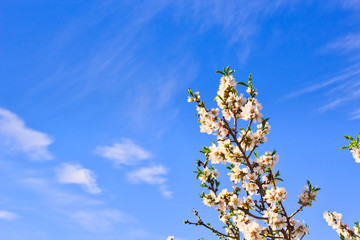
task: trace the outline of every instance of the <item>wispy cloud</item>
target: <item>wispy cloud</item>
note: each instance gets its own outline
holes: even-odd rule
[[[84,189],[86,191],[92,194],[97,194],[101,193],[101,191],[96,182],[96,178],[91,170],[82,167],[81,165],[77,164],[64,163],[58,168],[57,169],[57,178],[60,183],[69,184],[77,184],[81,185]]]
[[[122,142],[116,143],[110,146],[97,146],[94,152],[99,155],[103,157],[107,158],[111,160],[115,163],[115,166],[122,164],[136,166],[135,169],[127,173],[127,179],[130,183],[135,184],[145,183],[158,186],[163,196],[169,198],[172,196],[172,192],[168,190],[168,187],[164,184],[167,180],[166,176],[168,172],[167,168],[162,165],[156,165],[144,167],[139,167],[143,161],[152,157],[151,153],[140,146],[136,144],[130,139],[124,139]]]
[[[337,3],[340,4],[343,8],[353,11],[355,13],[359,11],[360,9],[360,2],[357,0],[337,0]]]
[[[341,37],[331,42],[326,45],[326,48],[330,50],[336,50],[347,51],[345,52],[356,50],[360,50],[360,33],[352,33],[342,37]]]
[[[317,110],[322,113],[323,113],[341,106],[351,108],[351,106],[357,103],[360,96],[360,63],[357,63],[342,71],[333,77],[326,81],[320,83],[314,84],[289,94],[282,98],[283,100],[298,97],[309,94],[316,94],[322,98],[321,103],[317,106]],[[350,119],[356,119],[358,118],[352,117]],[[354,110],[350,110],[351,113]]]
[[[25,125],[24,121],[15,114],[5,109],[0,108],[0,134],[1,144],[10,147],[11,150],[26,153],[31,159],[43,160],[52,159],[53,157],[48,150],[48,146],[53,142],[52,138],[46,134],[29,128]]]
[[[101,210],[83,210],[74,212],[69,214],[70,218],[74,221],[81,225],[86,229],[90,231],[97,232],[101,232],[109,230],[113,225],[120,222],[123,223],[129,223],[134,222],[134,219],[130,216],[116,209],[105,209]]]
[[[30,189],[41,195],[43,200],[50,202],[52,206],[73,206],[77,207],[82,206],[99,206],[104,204],[104,202],[81,194],[70,193],[60,189],[55,182],[50,181],[49,179],[36,177],[30,177],[19,180],[21,184]]]
[[[331,77],[329,77],[329,79],[319,83],[314,84],[310,84],[310,86],[304,88],[291,93],[283,97],[283,99],[288,99],[301,96],[302,95],[311,93],[317,91],[322,90],[335,85],[338,83],[342,83],[339,86],[343,88],[347,86],[352,87],[351,80],[358,79],[359,79],[360,73],[360,63],[357,63],[343,70],[335,76]],[[337,89],[334,89],[333,92],[336,92]],[[350,83],[349,85],[349,81],[350,79]],[[346,84],[344,83],[347,82]]]
[[[85,57],[76,60],[76,62],[70,64],[68,60],[58,63],[52,74],[29,91],[31,95],[35,94],[41,91],[45,91],[49,88],[56,89],[48,99],[50,101],[56,101],[60,95],[67,94],[67,100],[62,101],[61,105],[72,103],[80,98],[83,98],[96,91],[103,91],[107,92],[116,89],[122,92],[126,86],[126,80],[133,78],[136,73],[147,61],[144,57],[143,49],[146,42],[143,34],[146,34],[146,26],[160,13],[167,7],[170,1],[162,1],[158,2],[146,1],[139,4],[134,9],[133,4],[123,2],[109,1],[106,3],[97,4],[81,15],[67,23],[56,35],[43,50],[49,53],[53,56],[61,55],[62,52],[73,48],[73,45],[82,44],[83,36],[89,36],[91,45],[85,49],[79,48],[75,51],[84,51],[81,55]],[[101,27],[101,34],[92,31]]]
[[[162,177],[162,176],[167,174],[167,170],[164,166],[160,165],[155,165],[157,166],[145,167],[129,172],[127,175],[128,180],[132,183],[136,184],[141,183],[146,183],[155,185],[162,184],[166,181],[166,178]]]
[[[255,1],[247,1],[243,0],[237,1],[227,1],[225,5],[222,1],[210,0],[201,0],[199,1],[193,1],[183,2],[183,11],[192,13],[195,19],[199,24],[196,26],[202,26],[200,30],[204,31],[215,26],[220,26],[230,39],[230,43],[234,43],[239,41],[243,42],[247,40],[259,31],[260,27],[260,22],[280,9],[294,4],[299,1],[289,1],[279,0],[271,1],[267,0]]]
[[[53,90],[47,102],[57,101],[62,96],[62,101],[56,105],[72,104],[77,100],[95,92],[99,94],[116,90],[127,95],[131,90],[130,85],[145,86],[150,85],[153,91],[154,84],[161,74],[171,72],[170,76],[164,76],[166,80],[162,86],[173,91],[166,91],[162,87],[160,92],[156,89],[150,96],[153,101],[146,106],[152,107],[166,104],[173,94],[182,89],[184,79],[191,80],[195,78],[197,70],[195,57],[191,49],[187,47],[189,40],[181,34],[176,39],[176,45],[170,42],[159,47],[149,47],[149,39],[155,40],[159,37],[156,31],[148,31],[148,26],[155,20],[167,11],[172,17],[165,19],[172,22],[175,26],[185,19],[194,23],[187,31],[193,34],[202,34],[215,28],[225,36],[230,45],[238,42],[243,61],[250,52],[250,39],[261,30],[261,24],[265,19],[278,11],[290,6],[299,1],[272,0],[251,1],[239,0],[231,0],[224,4],[219,1],[213,0],[208,1],[202,0],[198,1],[140,1],[135,8],[127,2],[110,1],[105,4],[101,4],[68,23],[44,49],[46,55],[56,59],[56,55],[68,51],[82,51],[79,55],[84,56],[70,63],[67,59],[56,64],[53,70],[46,79],[32,89],[31,95],[51,88]],[[178,49],[172,57],[162,61],[163,52],[174,53],[174,48]],[[91,46],[85,50],[77,45],[83,45],[83,38],[90,39],[86,46]],[[93,31],[101,26],[101,34]],[[131,101],[126,101],[126,105],[137,99],[132,96]],[[67,96],[65,101],[63,95]],[[140,95],[136,91],[136,96]],[[158,101],[160,95],[161,101]],[[149,92],[147,88],[145,92]]]
[[[302,96],[303,95],[315,93],[323,98],[323,100],[317,108],[319,112],[323,113],[338,107],[346,107],[350,113],[350,119],[354,120],[359,118],[357,112],[351,109],[354,105],[357,110],[360,105],[358,105],[360,96],[360,33],[350,33],[327,43],[322,49],[322,53],[330,54],[339,53],[344,53],[348,54],[351,62],[349,66],[336,73],[332,73],[328,79],[321,82],[320,83],[310,84],[306,87],[291,93],[283,97],[282,100],[289,99]],[[313,79],[312,82],[316,82],[319,79]],[[349,4],[353,4],[349,0]]]
[[[134,165],[138,164],[142,161],[151,157],[150,153],[138,145],[133,142],[133,140],[125,139],[121,142],[115,143],[110,146],[99,146],[95,149],[94,153],[103,157],[111,160],[117,165],[121,164],[128,165]]]
[[[351,113],[351,120],[355,120],[360,119],[360,109],[358,109],[354,111]]]
[[[46,210],[51,212],[55,215],[59,214],[66,217],[66,221],[71,222],[79,226],[86,231],[93,233],[101,233],[110,232],[114,230],[113,226],[118,223],[133,223],[137,221],[134,218],[126,213],[115,208],[108,208],[106,202],[102,201],[78,194],[69,193],[59,188],[55,183],[43,178],[27,178],[20,181],[27,187],[34,190],[40,194],[41,194],[42,198],[41,206],[46,206]]]
[[[170,197],[172,196],[172,192],[168,190],[166,185],[165,184],[166,180],[168,179],[164,177],[168,172],[168,171],[164,166],[160,165],[153,165],[155,166],[145,167],[139,168],[127,173],[127,178],[131,183],[136,184],[145,183],[159,186],[159,188],[164,197]]]
[[[9,221],[14,220],[20,218],[18,217],[20,216],[15,213],[7,211],[1,211],[0,209],[0,220],[5,220]]]

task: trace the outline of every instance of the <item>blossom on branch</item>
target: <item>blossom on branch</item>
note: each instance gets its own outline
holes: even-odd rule
[[[194,93],[189,89],[189,102],[195,102],[200,124],[200,132],[216,135],[216,140],[211,146],[203,148],[200,152],[205,155],[205,161],[197,160],[196,178],[201,181],[201,186],[206,189],[200,196],[203,200],[204,205],[215,208],[219,214],[219,220],[224,224],[225,232],[217,230],[208,223],[204,223],[197,211],[193,211],[197,218],[196,222],[185,221],[185,223],[204,227],[208,229],[221,239],[244,239],[248,240],[273,239],[302,239],[309,231],[305,223],[292,218],[305,207],[311,206],[320,188],[312,187],[309,181],[299,198],[299,208],[289,215],[283,204],[287,197],[286,188],[277,186],[281,180],[279,171],[274,171],[279,158],[275,150],[266,152],[262,155],[258,154],[257,149],[260,145],[265,143],[271,128],[267,118],[263,119],[262,106],[256,98],[257,90],[253,87],[251,74],[247,83],[237,82],[231,73],[235,72],[228,67],[221,71],[216,71],[222,75],[216,98],[217,108],[207,108],[201,100],[199,92]],[[233,190],[219,189],[220,183],[219,172],[216,168],[222,163],[228,171],[227,175],[233,186]],[[240,93],[236,88],[238,84],[247,87],[246,93]]]
[[[342,219],[342,215],[341,213],[326,211],[323,215],[329,226],[331,226],[338,234],[342,240],[360,240],[360,226],[359,222],[355,222],[355,226],[351,229],[348,225],[342,222],[341,217]],[[349,146],[345,146],[340,148],[341,149],[349,149],[350,151],[353,155],[353,157],[357,163],[360,163],[360,132],[355,140],[352,136],[344,136],[346,139],[351,140]]]

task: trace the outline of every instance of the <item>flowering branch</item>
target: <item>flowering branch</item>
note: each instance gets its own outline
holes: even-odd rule
[[[342,240],[359,240],[360,238],[360,227],[359,222],[355,222],[355,225],[352,230],[347,224],[343,223],[341,219],[342,218],[342,214],[336,212],[332,212],[326,211],[328,212],[324,212],[324,217],[330,227],[331,226],[337,232]]]
[[[360,132],[355,140],[352,136],[344,136],[346,139],[351,140],[349,146],[345,146],[340,148],[341,149],[349,149],[350,151],[353,155],[353,157],[357,163],[360,163]]]
[[[200,186],[206,188],[209,192],[200,194],[205,205],[215,207],[219,214],[219,218],[225,225],[226,233],[222,233],[203,222],[196,211],[194,210],[198,222],[190,222],[186,219],[185,223],[208,228],[217,236],[222,239],[302,239],[309,231],[307,225],[294,219],[295,214],[312,205],[320,188],[311,186],[310,181],[299,197],[300,207],[289,216],[282,202],[288,198],[285,188],[276,186],[281,180],[279,171],[273,171],[279,158],[275,151],[267,152],[260,156],[256,150],[259,146],[267,141],[266,135],[270,132],[269,118],[264,119],[261,111],[262,107],[256,98],[258,92],[253,86],[251,74],[247,83],[241,82],[236,82],[232,74],[235,70],[229,70],[230,65],[222,71],[216,71],[222,75],[218,92],[215,98],[218,108],[207,109],[198,92],[193,92],[188,88],[189,94],[188,102],[196,102],[200,126],[200,132],[215,135],[217,139],[211,146],[203,148],[200,152],[205,155],[205,161],[197,160],[196,178],[202,182]],[[233,185],[233,190],[229,191],[225,189],[219,190],[219,172],[215,167],[219,164],[224,164],[229,171],[228,175]],[[247,97],[235,90],[237,85],[247,86]],[[246,122],[245,128],[241,128],[241,120]],[[256,124],[256,131],[253,130]]]
[[[323,215],[329,226],[331,226],[339,235],[342,240],[360,240],[360,226],[359,222],[355,222],[355,226],[351,229],[348,225],[342,222],[341,217],[342,219],[342,214],[336,212],[332,212],[326,211]],[[340,148],[341,149],[349,149],[351,153],[352,151],[353,157],[357,163],[360,163],[360,140],[359,142],[360,136],[360,132],[355,140],[352,136],[344,136],[346,139],[351,140],[349,146],[345,146]]]
[[[220,232],[213,228],[210,223],[205,224],[201,219],[196,210],[193,210],[194,215],[197,217],[197,222],[193,223],[194,222],[190,222],[187,220],[185,220],[184,223],[187,224],[198,226],[200,225],[205,227],[210,230],[217,236],[221,239],[226,239],[227,235]],[[236,237],[232,237],[235,239],[236,239]]]

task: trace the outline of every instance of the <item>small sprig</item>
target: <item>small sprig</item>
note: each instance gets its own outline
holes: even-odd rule
[[[216,71],[216,73],[219,73],[223,75],[224,76],[230,76],[233,72],[234,74],[235,70],[228,70],[230,69],[230,65],[229,64],[226,68],[224,67],[223,71],[219,70]]]
[[[355,140],[353,137],[349,136],[344,136],[345,139],[350,140],[352,141],[350,143],[349,146],[344,146],[339,149],[347,149],[360,148],[360,132]]]
[[[350,151],[353,155],[353,157],[357,163],[360,163],[360,132],[355,140],[352,136],[343,136],[347,139],[351,141],[349,144],[349,146],[344,146],[339,149],[349,149]]]

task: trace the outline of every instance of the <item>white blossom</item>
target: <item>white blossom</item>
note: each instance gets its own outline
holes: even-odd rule
[[[351,151],[353,155],[353,157],[357,163],[360,163],[360,149],[358,148],[353,148],[349,151]]]

